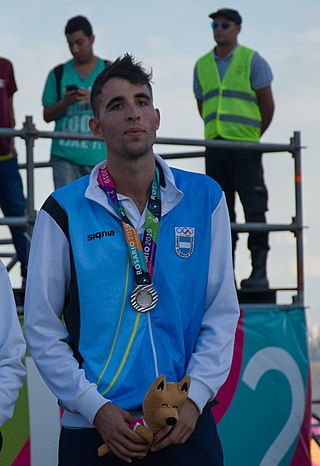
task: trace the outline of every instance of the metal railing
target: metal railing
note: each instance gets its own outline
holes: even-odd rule
[[[245,223],[241,224],[237,223],[231,223],[233,231],[240,232],[263,231],[273,232],[286,231],[292,232],[296,239],[296,252],[297,286],[293,288],[278,288],[278,290],[297,290],[292,304],[284,307],[299,307],[304,308],[304,279],[303,254],[302,194],[301,181],[301,145],[300,132],[294,132],[289,144],[261,143],[254,143],[233,141],[172,138],[157,138],[156,144],[160,145],[222,148],[243,149],[270,153],[287,152],[292,155],[294,162],[295,212],[291,223],[287,224]],[[50,162],[34,162],[34,144],[38,138],[53,139],[97,140],[94,136],[63,132],[36,130],[32,116],[27,116],[21,130],[0,128],[0,137],[19,137],[25,140],[26,148],[26,164],[20,164],[20,168],[26,169],[26,184],[27,200],[26,215],[22,217],[6,217],[0,218],[0,225],[14,226],[19,225],[25,225],[31,239],[32,229],[36,216],[34,192],[34,170],[38,168],[51,167]],[[195,151],[167,154],[161,154],[164,159],[185,159],[205,156],[205,151]],[[9,271],[16,261],[14,254],[11,263],[7,267]],[[8,240],[0,240],[0,245],[9,244]],[[0,257],[9,257],[9,255],[0,251]]]

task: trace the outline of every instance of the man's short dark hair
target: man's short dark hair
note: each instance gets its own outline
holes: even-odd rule
[[[102,89],[106,82],[113,78],[121,78],[126,80],[135,85],[145,85],[149,88],[152,98],[152,71],[148,72],[145,70],[141,62],[137,62],[133,56],[127,53],[122,56],[117,58],[111,65],[107,65],[106,67],[96,78],[91,91],[91,105],[94,115],[97,117]]]
[[[68,35],[72,34],[79,31],[83,31],[85,35],[89,37],[93,34],[92,27],[90,23],[86,17],[78,15],[70,19],[69,20],[65,28],[65,34]]]

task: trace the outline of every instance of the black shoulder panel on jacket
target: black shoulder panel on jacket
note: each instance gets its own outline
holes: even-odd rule
[[[53,219],[58,225],[64,233],[70,243],[69,228],[68,221],[68,217],[65,211],[61,206],[54,198],[53,196],[49,196],[43,205],[41,209],[47,212]]]
[[[68,295],[65,298],[64,308],[63,313],[66,326],[69,335],[68,342],[69,346],[72,348],[74,356],[81,366],[83,359],[78,349],[80,334],[80,313],[79,296],[77,279],[72,247],[70,240],[68,218],[67,214],[60,204],[55,200],[53,196],[49,196],[43,205],[42,210],[46,211],[53,219],[65,234],[70,246],[70,267],[71,275],[69,291]]]

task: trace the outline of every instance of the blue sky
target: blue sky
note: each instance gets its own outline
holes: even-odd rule
[[[25,115],[33,115],[38,129],[49,130],[54,127],[43,122],[41,98],[45,80],[50,69],[71,57],[63,33],[67,19],[78,14],[86,15],[91,22],[96,36],[94,52],[104,58],[113,59],[125,52],[132,53],[149,67],[153,67],[155,103],[161,110],[162,120],[158,136],[166,137],[203,138],[203,124],[198,115],[192,89],[193,68],[196,60],[214,46],[208,13],[226,6],[238,9],[243,18],[243,26],[238,41],[256,50],[269,61],[274,74],[273,90],[276,104],[275,118],[262,141],[288,143],[295,130],[301,131],[304,148],[302,168],[304,223],[308,228],[304,231],[305,255],[305,301],[309,323],[320,322],[320,253],[319,234],[320,220],[316,205],[319,200],[319,182],[320,162],[318,142],[320,95],[318,82],[320,74],[320,0],[269,0],[257,3],[253,0],[244,0],[227,4],[205,0],[163,0],[159,2],[147,0],[123,1],[93,0],[89,2],[57,0],[53,2],[12,0],[7,8],[1,12],[0,54],[13,62],[19,90],[15,97],[15,106],[17,127],[21,127]],[[288,154],[265,154],[264,159],[266,181],[269,189],[269,210],[267,218],[269,223],[290,223],[294,212],[293,183],[293,162]],[[268,275],[272,287],[295,286],[295,243],[292,234],[272,233]],[[236,268],[238,282],[250,273],[250,263],[246,245],[246,235],[242,235],[237,249]],[[37,174],[36,201],[38,208],[53,188],[50,170],[45,170]],[[36,141],[35,149],[36,161],[49,160],[49,141]],[[183,167],[199,171],[203,170],[203,161],[196,160]],[[20,159],[24,161],[24,147],[22,141],[17,141]],[[244,221],[240,204],[238,221]],[[291,302],[290,295],[284,295],[281,300]],[[159,151],[165,152],[174,149],[161,147]]]

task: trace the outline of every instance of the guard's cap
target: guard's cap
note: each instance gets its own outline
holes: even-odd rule
[[[242,23],[242,19],[238,11],[232,9],[226,8],[222,8],[213,13],[209,14],[209,17],[214,20],[216,17],[220,16],[224,16],[235,22],[235,23],[239,25]]]

